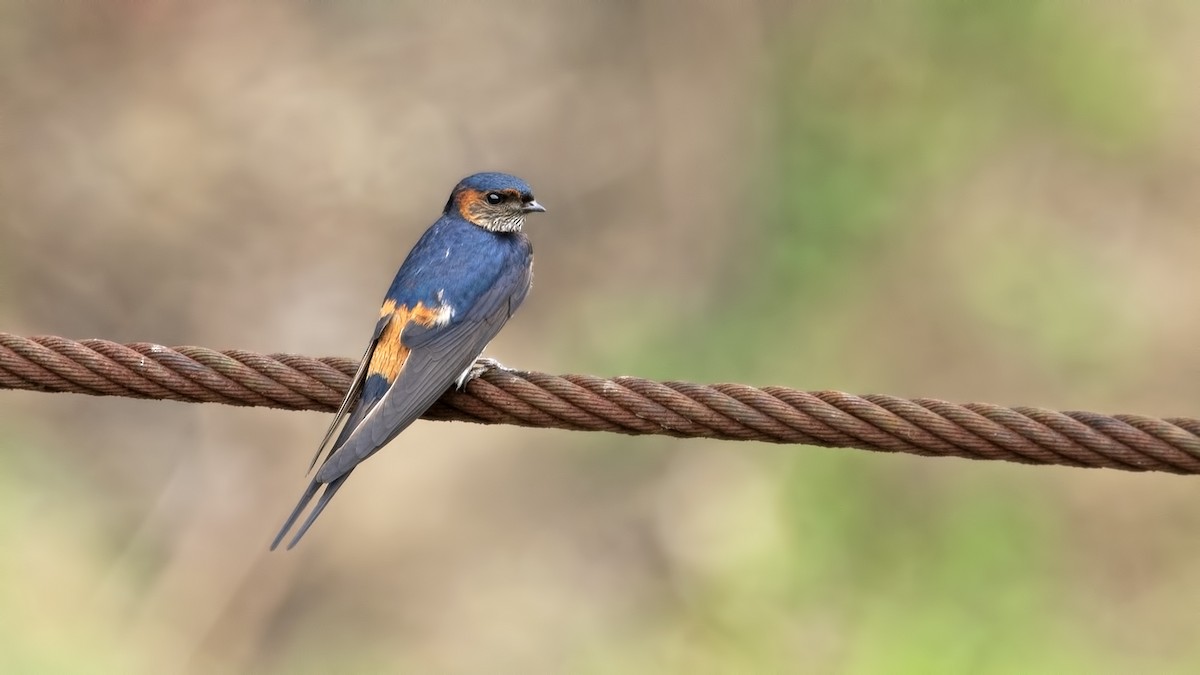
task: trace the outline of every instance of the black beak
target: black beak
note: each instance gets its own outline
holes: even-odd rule
[[[546,212],[545,208],[535,200],[530,200],[532,201],[525,202],[522,207],[522,212],[526,213],[537,212]]]

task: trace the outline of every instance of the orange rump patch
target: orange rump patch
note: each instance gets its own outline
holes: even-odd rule
[[[368,375],[382,375],[389,383],[393,382],[400,372],[409,355],[409,350],[402,345],[401,336],[404,325],[403,321],[397,321],[401,317],[396,316],[385,328],[378,340],[368,368]]]
[[[388,299],[382,306],[380,315],[385,316],[390,313],[392,319],[381,334],[378,340],[368,368],[368,375],[382,375],[389,383],[394,382],[401,371],[410,353],[401,341],[404,328],[411,322],[424,326],[433,326],[443,319],[446,312],[440,309],[427,307],[422,303],[418,303],[411,309],[403,305],[397,306],[396,301]]]

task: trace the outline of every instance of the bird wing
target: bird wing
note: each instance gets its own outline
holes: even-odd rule
[[[372,400],[364,398],[365,385],[375,358],[377,348],[384,333],[395,321],[395,313],[385,306],[388,311],[383,311],[344,397],[310,464],[310,472],[328,445],[327,459],[345,440],[378,400],[377,396]],[[309,484],[270,546],[270,550],[275,550],[323,484],[314,478]],[[320,502],[327,503],[342,485],[343,480],[327,486]],[[310,516],[309,520],[287,547],[293,547],[315,518]],[[331,446],[329,442],[343,419],[347,419],[336,440]]]
[[[359,401],[372,357],[380,337],[392,320],[394,315],[390,313],[380,317],[370,341],[351,380],[350,385],[326,433],[318,447],[310,463],[309,472],[313,469],[327,446],[339,424]],[[338,441],[329,447],[329,455],[344,439],[344,434],[339,436]],[[348,423],[342,430],[351,429],[355,426]],[[363,410],[365,406],[360,406],[355,410]]]
[[[377,325],[375,337],[364,358],[365,368],[359,383],[360,396],[327,457],[270,547],[275,549],[323,484],[325,488],[312,511],[288,545],[289,549],[295,546],[358,464],[377,451],[423,414],[475,360],[524,299],[532,279],[528,266],[503,273],[461,314],[444,324],[428,319],[437,312],[418,303],[412,308],[389,301],[392,308],[390,321],[385,315]],[[371,378],[379,377],[387,383],[381,395],[374,394]]]
[[[322,482],[331,482],[349,471],[392,439],[423,414],[478,357],[516,310],[528,290],[530,278],[528,270],[518,269],[502,275],[460,316],[443,326],[410,322],[401,331],[401,342],[407,354],[397,373],[380,399],[347,436],[318,471],[316,479]]]

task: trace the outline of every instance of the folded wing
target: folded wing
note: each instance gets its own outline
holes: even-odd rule
[[[380,449],[417,419],[470,367],[515,311],[527,294],[531,280],[530,269],[525,267],[507,270],[467,308],[451,308],[450,320],[446,322],[420,320],[406,307],[393,305],[394,310],[381,318],[347,397],[318,451],[320,455],[338,422],[350,410],[348,418],[325,460],[270,547],[276,548],[321,487],[326,486],[312,511],[289,543],[288,548],[295,546],[357,465]]]

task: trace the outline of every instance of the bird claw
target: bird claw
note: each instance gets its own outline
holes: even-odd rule
[[[485,357],[480,357],[460,376],[456,384],[458,389],[462,389],[471,381],[481,376],[486,372],[490,370],[501,370],[505,371],[510,370],[498,361],[494,359]]]

